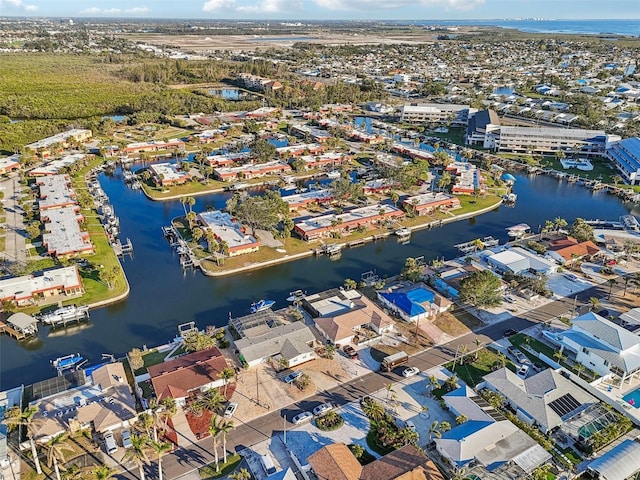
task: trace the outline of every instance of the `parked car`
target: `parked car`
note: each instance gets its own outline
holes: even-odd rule
[[[229,402],[224,412],[224,417],[229,418],[233,416],[235,412],[238,407],[238,403],[236,402]]]
[[[355,359],[359,358],[359,354],[358,353],[353,346],[349,345],[345,345],[343,349],[344,353],[351,359]]]
[[[574,282],[578,280],[578,277],[574,274],[570,273],[566,273],[565,272],[564,277],[571,281],[575,281]]]
[[[367,395],[368,396],[364,396],[360,397],[359,401],[361,406],[363,406],[372,402],[373,400],[373,398],[372,397]]]
[[[287,383],[291,383],[293,382],[303,374],[303,372],[301,371],[294,371],[285,377],[284,380]]]
[[[529,366],[527,365],[522,365],[517,372],[517,375],[521,378],[525,380],[529,372]]]
[[[110,455],[115,453],[118,449],[113,433],[109,431],[104,434],[103,438],[105,443],[105,448],[108,454]]]
[[[521,351],[516,348],[512,346],[513,347],[508,347],[508,351],[516,360],[518,364],[530,363],[528,359]]]
[[[516,303],[516,298],[511,295],[504,295],[503,299],[509,303]]]
[[[130,448],[132,445],[131,437],[131,433],[129,429],[124,429],[122,432],[122,446],[125,448]]]
[[[297,424],[303,423],[303,422],[311,420],[313,418],[313,414],[309,411],[305,411],[297,415],[292,418],[292,423]]]
[[[506,329],[504,333],[504,337],[510,337],[518,333],[516,330],[512,329]]]
[[[402,375],[406,378],[411,377],[420,373],[420,370],[416,367],[415,367],[409,366],[411,367],[407,367],[402,371]]]
[[[330,403],[323,403],[323,404],[316,406],[313,410],[313,415],[317,416],[321,416],[333,409],[333,405]]]

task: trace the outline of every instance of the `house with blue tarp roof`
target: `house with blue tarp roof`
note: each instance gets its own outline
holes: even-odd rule
[[[395,312],[406,321],[411,322],[417,322],[431,317],[450,308],[451,302],[435,292],[422,283],[418,283],[405,287],[394,289],[393,288],[377,292],[378,298],[386,307]]]

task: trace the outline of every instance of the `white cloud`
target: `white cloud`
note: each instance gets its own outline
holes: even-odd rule
[[[469,10],[484,4],[485,0],[391,0],[384,2],[380,2],[377,0],[313,0],[314,3],[320,7],[332,10],[360,10],[383,9],[399,8],[412,6],[413,7],[421,6],[424,7],[443,7],[446,9],[465,10]]]
[[[115,8],[90,7],[83,10],[79,13],[87,15],[107,15],[130,14],[139,14],[151,12],[148,7],[133,7],[125,9]]]
[[[38,6],[31,4],[26,4],[21,0],[0,0],[0,7],[7,6],[15,8],[22,9],[29,12],[34,12],[38,10]]]
[[[235,5],[235,0],[209,0],[204,3],[202,10],[206,12],[210,12],[219,10],[224,9],[234,9]]]
[[[251,6],[240,6],[235,9],[240,12],[255,13],[263,12],[266,13],[280,13],[294,10],[298,10],[302,8],[302,0],[261,0],[258,4]]]

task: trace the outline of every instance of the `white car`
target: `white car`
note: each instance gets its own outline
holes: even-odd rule
[[[124,429],[122,432],[122,446],[125,448],[130,448],[132,445],[131,437],[131,433],[129,429]]]
[[[293,417],[292,422],[292,423],[297,424],[303,423],[303,422],[311,420],[313,418],[313,414],[309,411],[305,411]]]
[[[407,367],[402,371],[402,375],[406,378],[411,377],[420,373],[420,370],[416,367]]]
[[[317,416],[321,416],[333,409],[333,405],[330,403],[325,403],[320,405],[319,405],[313,409],[313,415]]]
[[[517,372],[517,374],[520,378],[525,379],[526,379],[530,368],[528,365],[522,365]]]
[[[236,402],[229,402],[229,403],[225,409],[224,413],[224,417],[229,418],[233,417],[233,416],[235,412],[238,407],[238,403]]]

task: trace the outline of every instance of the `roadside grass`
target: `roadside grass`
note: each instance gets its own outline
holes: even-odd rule
[[[482,381],[484,376],[501,367],[500,358],[496,352],[489,348],[485,348],[478,351],[476,360],[476,353],[467,353],[464,359],[456,361],[455,369],[452,362],[445,364],[445,367],[456,374],[463,381],[472,388]],[[505,362],[506,367],[515,372],[516,370],[515,366],[508,357]]]
[[[227,457],[227,463],[219,462],[219,471],[216,472],[215,463],[211,463],[199,469],[198,471],[200,478],[204,480],[217,478],[226,477],[238,468],[243,459],[239,454],[234,454]]]
[[[445,312],[436,316],[436,318],[433,323],[437,327],[445,333],[456,337],[465,334],[474,329],[482,325],[482,322],[473,316],[465,312],[456,313],[455,315],[450,312]]]

